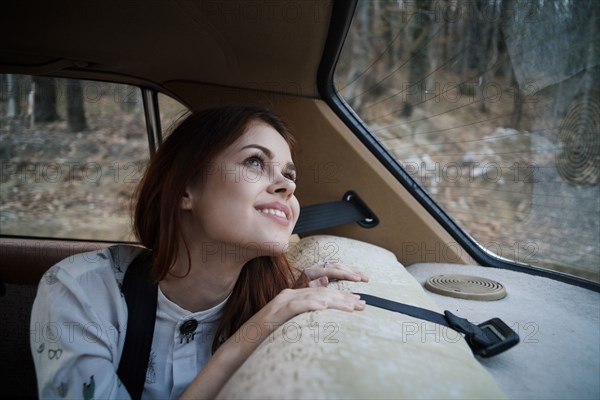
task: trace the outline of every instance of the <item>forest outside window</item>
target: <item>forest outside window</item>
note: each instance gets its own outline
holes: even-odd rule
[[[497,0],[483,1],[461,0],[385,1],[359,1],[335,75],[335,84],[338,91],[395,159],[438,203],[452,219],[488,251],[515,262],[540,266],[600,281],[600,115],[599,51],[600,2],[592,0]]]
[[[140,88],[120,84],[48,77],[2,74],[0,78],[1,87],[0,106],[1,174],[0,179],[0,235],[118,241],[132,240],[129,215],[131,196],[148,160],[149,152]]]

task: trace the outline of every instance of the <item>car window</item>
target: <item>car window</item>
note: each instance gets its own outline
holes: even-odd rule
[[[190,110],[185,106],[176,100],[159,92],[158,99],[162,132],[162,136],[164,137],[168,136],[177,124],[189,114]]]
[[[0,162],[1,166],[0,185],[0,234],[37,237],[117,241],[131,241],[130,212],[131,196],[150,156],[140,89],[133,86],[112,83],[59,78],[3,74],[1,78],[2,93],[0,97]]]
[[[484,248],[500,257],[522,263],[540,266],[598,281],[600,269],[600,187],[600,87],[598,79],[600,56],[597,45],[599,34],[600,3],[595,1],[501,0],[475,2],[471,0],[447,1],[370,1],[359,1],[334,77],[338,92],[390,154],[441,206],[449,216]]]

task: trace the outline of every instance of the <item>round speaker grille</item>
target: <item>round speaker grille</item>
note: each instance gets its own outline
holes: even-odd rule
[[[600,181],[600,134],[600,102],[595,98],[599,93],[595,93],[596,96],[591,95],[586,99],[580,99],[574,102],[558,129],[558,138],[560,151],[556,156],[556,167],[559,175],[568,182],[574,185],[597,185]]]
[[[424,287],[433,292],[442,295],[459,298],[487,301],[503,299],[506,295],[506,291],[503,285],[498,282],[485,278],[475,276],[461,275],[437,275],[427,279]]]

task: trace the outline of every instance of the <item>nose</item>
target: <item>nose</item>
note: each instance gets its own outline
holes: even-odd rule
[[[296,188],[296,183],[292,180],[283,175],[280,170],[276,169],[273,178],[270,183],[268,190],[270,193],[279,194],[283,195],[286,199],[291,197],[294,193]]]

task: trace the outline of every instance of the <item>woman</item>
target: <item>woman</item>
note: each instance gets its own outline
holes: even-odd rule
[[[330,278],[363,281],[367,278],[340,265],[310,267],[299,275],[287,262],[284,254],[293,228],[299,216],[299,204],[294,196],[296,171],[292,158],[293,138],[277,116],[261,108],[232,106],[193,114],[178,126],[160,147],[150,164],[138,189],[134,220],[134,231],[141,244],[152,251],[152,276],[158,283],[158,302],[150,356],[143,393],[143,398],[213,398],[233,373],[272,331],[296,315],[307,311],[331,308],[347,311],[362,310],[365,303],[353,294],[324,287]],[[116,373],[122,351],[127,321],[127,305],[120,290],[127,267],[140,251],[138,246],[115,246],[105,250],[76,256],[61,262],[47,272],[40,283],[32,314],[32,330],[43,334],[31,340],[40,397],[129,398]],[[235,334],[250,325],[259,328],[259,338]],[[193,329],[183,329],[183,324],[190,321]]]

